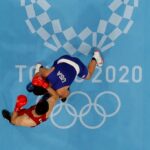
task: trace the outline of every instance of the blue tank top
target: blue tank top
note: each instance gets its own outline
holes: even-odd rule
[[[76,72],[75,68],[72,66],[68,64],[64,63],[60,63],[60,64],[55,65],[55,67],[54,71],[49,74],[46,79],[49,83],[50,82],[51,85],[52,83],[52,88],[55,90],[59,89],[65,86],[70,86],[74,80],[76,76],[77,73]]]

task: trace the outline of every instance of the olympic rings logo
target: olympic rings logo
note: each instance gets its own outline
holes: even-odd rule
[[[106,119],[115,116],[119,111],[121,106],[121,102],[119,96],[115,93],[111,91],[104,91],[98,94],[93,102],[87,93],[80,91],[76,91],[72,93],[71,93],[66,102],[67,103],[63,103],[61,102],[55,106],[50,116],[50,119],[53,125],[58,128],[61,129],[67,129],[72,127],[77,123],[78,119],[82,125],[86,128],[91,129],[97,129],[103,126],[106,121]],[[99,103],[103,100],[107,101],[108,100],[104,98],[106,96],[113,97],[113,101],[115,98],[115,106],[117,103],[116,109],[111,112],[106,111],[106,108],[101,104]],[[73,99],[73,96],[76,96],[77,99],[77,96],[77,95],[82,96],[85,98],[87,102],[86,103],[79,111],[78,113],[77,108],[70,103],[71,99]],[[66,117],[62,117],[63,113],[63,110],[67,111],[66,112],[71,118],[68,124],[66,124],[65,118]],[[96,114],[97,116],[98,114],[98,119],[99,121],[95,123],[95,117],[93,112],[92,111],[93,107]],[[88,119],[86,118],[88,115],[91,116],[90,113],[91,113],[94,119],[92,119],[92,120],[88,118]],[[78,102],[76,98],[76,103],[78,103]],[[62,125],[63,120],[65,123],[63,124]],[[69,116],[64,115],[67,117]],[[103,96],[104,99],[102,99]],[[62,112],[62,116],[61,114]],[[82,102],[82,99],[81,100]],[[94,123],[96,124],[93,124]]]

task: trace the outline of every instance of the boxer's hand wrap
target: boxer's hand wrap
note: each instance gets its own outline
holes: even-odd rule
[[[25,106],[27,103],[27,97],[24,95],[19,95],[17,98],[16,104],[14,110],[16,112],[20,111],[24,105]]]
[[[45,88],[46,89],[49,85],[41,76],[37,75],[35,75],[32,80],[32,84],[35,86],[39,86]]]

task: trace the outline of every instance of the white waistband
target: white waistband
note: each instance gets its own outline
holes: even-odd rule
[[[79,66],[77,66],[79,65],[74,62],[70,60],[66,59],[61,59],[59,60],[58,60],[57,64],[64,63],[66,63],[74,67],[77,73],[77,76],[79,74],[80,70]]]

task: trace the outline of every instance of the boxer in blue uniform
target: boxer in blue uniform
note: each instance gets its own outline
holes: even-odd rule
[[[32,84],[40,86],[43,86],[50,94],[54,94],[52,93],[55,92],[62,98],[66,98],[69,94],[69,90],[68,89],[74,80],[76,76],[77,76],[83,79],[89,80],[94,72],[96,67],[96,65],[101,66],[102,66],[103,62],[103,60],[98,50],[94,51],[94,54],[87,68],[78,58],[67,55],[62,56],[56,60],[50,69],[44,68],[41,64],[37,64],[36,66],[35,73],[37,74],[45,80],[48,85],[40,81],[40,84],[38,80],[32,81]]]

